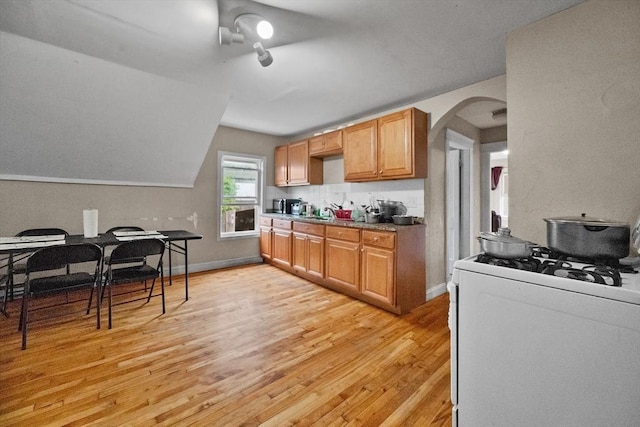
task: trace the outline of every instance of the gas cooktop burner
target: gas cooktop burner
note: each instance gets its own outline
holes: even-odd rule
[[[500,258],[485,254],[479,254],[476,259],[476,262],[538,273],[610,286],[621,286],[622,282],[620,274],[621,269],[608,265],[597,264],[593,265],[587,265],[581,268],[577,268],[568,261],[561,259],[549,259],[546,255],[542,261],[536,258],[532,257],[513,259],[508,259]],[[630,272],[635,272],[632,268]]]
[[[575,268],[569,263],[562,261],[543,261],[541,273],[558,277],[562,277],[571,279],[600,284],[619,287],[622,283],[619,271],[614,268],[606,266],[594,265],[585,266],[581,269]]]
[[[475,262],[480,262],[486,264],[494,265],[528,271],[535,272],[539,271],[541,262],[537,259],[532,257],[525,258],[511,259],[498,258],[490,255],[483,254],[479,254]]]
[[[632,266],[621,264],[617,258],[608,258],[604,257],[595,259],[576,258],[553,250],[545,247],[535,247],[531,250],[533,251],[533,256],[546,259],[553,260],[569,261],[597,266],[601,266],[603,268],[611,268],[618,271],[620,273],[629,273],[634,274],[638,273]]]

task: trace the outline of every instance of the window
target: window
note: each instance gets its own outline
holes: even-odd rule
[[[261,211],[263,172],[264,158],[223,152],[219,152],[219,169],[220,197],[219,201],[220,211],[220,238],[226,238],[252,236],[257,236],[259,232],[258,216]]]

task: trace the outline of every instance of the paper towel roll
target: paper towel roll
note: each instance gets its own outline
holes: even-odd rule
[[[98,209],[87,209],[83,211],[83,217],[84,237],[89,238],[98,237]]]

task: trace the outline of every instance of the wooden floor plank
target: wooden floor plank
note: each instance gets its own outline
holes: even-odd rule
[[[184,301],[184,278],[175,276],[172,287],[166,286],[166,315],[161,313],[160,298],[114,307],[113,330],[106,327],[106,308],[103,312],[103,329],[95,329],[95,310],[89,315],[76,312],[64,318],[34,322],[29,329],[28,350],[20,351],[20,334],[17,330],[19,301],[9,304],[10,318],[0,318],[0,426],[80,425],[199,426],[406,426],[443,426],[451,424],[449,341],[447,322],[448,298],[442,295],[404,316],[397,316],[316,285],[268,265],[259,264],[190,275],[190,300]],[[87,295],[79,293],[68,313],[85,306]]]

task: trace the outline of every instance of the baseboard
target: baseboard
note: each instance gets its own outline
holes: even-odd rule
[[[262,263],[263,261],[262,257],[258,256],[258,257],[241,258],[217,261],[206,262],[206,263],[189,264],[189,273],[213,270],[232,267],[249,264]],[[172,268],[172,275],[180,275],[185,273],[184,265],[174,265]],[[165,272],[168,273],[168,264],[165,267]]]
[[[443,294],[447,291],[446,287],[446,283],[442,283],[428,289],[426,297],[427,301],[437,297]]]

